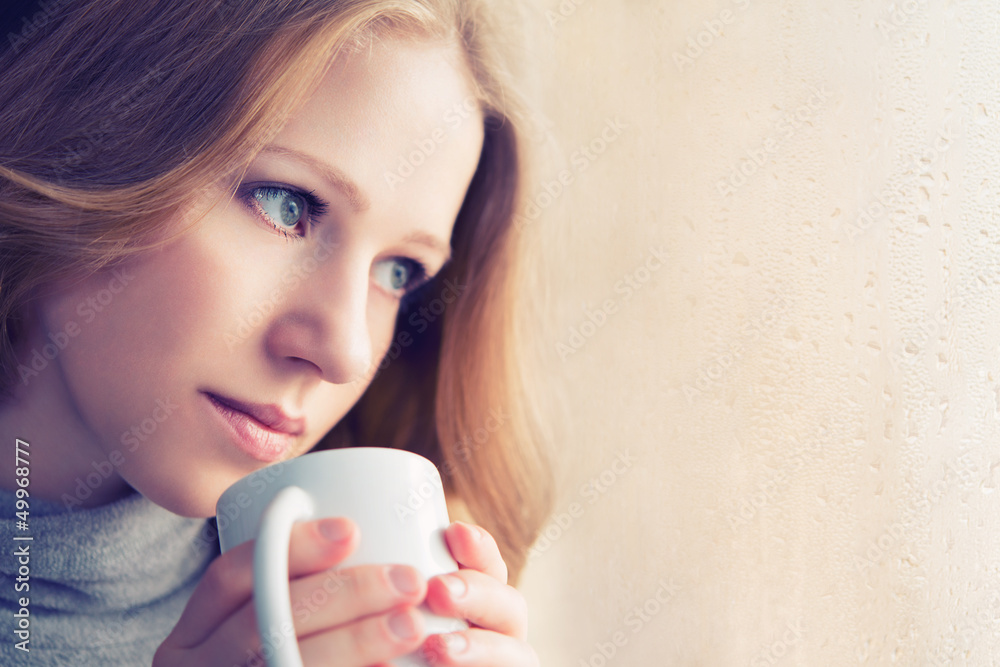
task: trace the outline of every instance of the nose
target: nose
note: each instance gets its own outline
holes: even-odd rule
[[[265,337],[265,346],[268,354],[279,363],[297,366],[308,364],[316,368],[321,379],[336,384],[346,384],[363,376],[372,365],[372,344],[367,317],[370,268],[362,256],[335,251],[319,258],[303,259],[285,275],[285,298],[276,317],[272,319]]]

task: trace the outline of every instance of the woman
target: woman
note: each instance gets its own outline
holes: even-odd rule
[[[12,556],[3,563],[5,618],[14,620],[0,654],[5,664],[261,665],[252,608],[249,543],[221,555],[203,536],[221,491],[255,469],[320,448],[373,444],[409,449],[434,459],[443,473],[453,510],[483,525],[455,522],[445,536],[461,572],[425,581],[409,566],[359,566],[318,606],[309,606],[329,570],[363,539],[344,517],[300,524],[291,537],[291,587],[300,647],[306,665],[372,665],[420,648],[437,665],[530,665],[538,661],[525,641],[524,599],[512,588],[549,503],[546,465],[518,387],[512,318],[516,257],[512,223],[524,177],[517,96],[503,51],[510,46],[483,3],[434,0],[323,2],[304,0],[144,3],[104,0],[43,7],[2,56],[0,84],[0,366],[3,370],[0,429],[9,453],[0,465],[5,543],[31,534],[28,580],[17,582],[22,564]],[[425,599],[432,611],[469,620],[469,631],[425,638],[415,606]]]

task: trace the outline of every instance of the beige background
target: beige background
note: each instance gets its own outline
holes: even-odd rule
[[[621,665],[990,665],[1000,653],[1000,428],[1000,226],[997,219],[1000,194],[1000,5],[994,2],[628,1],[564,0],[537,0],[532,46],[553,159],[535,179],[536,197],[566,168],[570,181],[521,232],[533,266],[524,312],[543,324],[534,334],[541,386],[535,399],[551,419],[560,453],[559,521],[549,525],[522,583],[531,608],[531,640],[546,667]],[[573,154],[616,119],[623,129],[583,171],[574,166]],[[602,326],[589,328],[572,355],[558,350],[608,298],[617,306]],[[649,279],[627,299],[614,286],[627,275]],[[658,271],[641,271],[653,246],[670,258]],[[688,63],[677,61],[689,38],[703,44]]]

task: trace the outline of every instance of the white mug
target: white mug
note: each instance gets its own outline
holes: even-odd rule
[[[270,667],[303,667],[294,630],[289,588],[288,560],[290,535],[293,522],[336,516],[348,517],[359,526],[361,538],[357,549],[336,568],[365,564],[407,564],[416,568],[425,578],[459,570],[444,541],[443,531],[450,524],[440,476],[432,461],[408,451],[378,447],[352,447],[311,453],[266,467],[240,480],[224,491],[217,504],[217,523],[222,552],[254,538],[254,599],[263,655]],[[448,633],[469,627],[459,619],[436,616],[421,604],[427,634]],[[425,667],[427,663],[418,650],[391,662],[397,667]]]

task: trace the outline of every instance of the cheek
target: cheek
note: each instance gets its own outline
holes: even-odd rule
[[[155,407],[157,399],[181,400],[183,392],[191,392],[208,365],[221,363],[227,356],[222,333],[236,320],[239,307],[233,300],[244,288],[225,254],[215,251],[202,235],[191,233],[163,249],[133,258],[114,270],[104,272],[55,297],[44,311],[42,326],[49,331],[73,329],[78,331],[58,359],[67,388],[82,416],[101,437],[116,440],[115,434],[127,430]]]
[[[399,344],[393,345],[397,337],[395,330],[395,319],[397,310],[392,308],[379,309],[373,308],[369,316],[369,328],[371,335],[371,342],[373,354],[373,363],[377,365],[389,354],[390,361],[393,357],[393,352],[397,357]]]
[[[376,375],[397,361],[403,349],[399,341],[399,336],[395,329],[398,308],[385,300],[383,295],[377,293],[376,288],[372,288],[373,292],[370,297],[368,317],[368,329],[371,341],[372,356],[371,367],[365,375],[365,388],[369,385]],[[402,326],[402,330],[406,330],[405,320]]]

